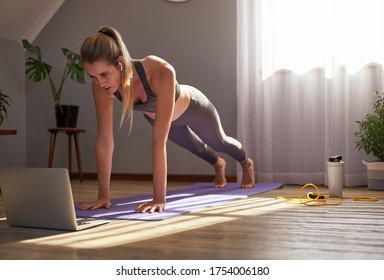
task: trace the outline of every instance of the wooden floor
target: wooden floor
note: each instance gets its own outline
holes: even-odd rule
[[[317,259],[321,260],[354,259],[384,259],[384,200],[371,202],[346,199],[338,206],[307,206],[300,204],[289,204],[285,199],[276,199],[277,196],[296,196],[301,186],[284,186],[283,188],[250,198],[238,200],[202,211],[183,215],[163,221],[156,222],[134,221],[113,221],[109,224],[79,232],[66,232],[51,230],[11,227],[6,222],[2,199],[0,194],[0,259],[10,260],[31,259],[43,260],[58,259],[62,260],[73,259],[87,260],[124,259],[149,260],[158,259],[169,260],[176,259],[189,260],[221,260],[225,259],[242,260],[262,259],[267,260],[288,260]],[[118,197],[151,192],[151,182],[133,181],[112,181],[112,197]],[[72,180],[75,203],[92,200],[96,197],[97,183],[93,181],[85,181],[81,184],[76,180]],[[365,187],[344,188],[344,196],[383,196],[384,192],[370,191]],[[169,182],[169,189],[191,185],[192,183],[175,183]],[[321,192],[326,192],[326,188],[321,188]]]

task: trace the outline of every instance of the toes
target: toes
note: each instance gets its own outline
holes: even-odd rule
[[[241,183],[241,188],[253,188],[254,187],[254,183],[243,183],[242,185]]]

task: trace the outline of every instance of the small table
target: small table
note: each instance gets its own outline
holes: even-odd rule
[[[83,182],[83,177],[81,161],[80,155],[80,151],[79,134],[87,131],[84,129],[79,128],[63,127],[60,127],[56,128],[52,128],[47,130],[51,133],[50,144],[49,154],[48,167],[51,168],[52,166],[54,154],[56,139],[57,134],[61,132],[67,133],[68,137],[68,151],[69,173],[71,177],[72,175],[72,143],[71,139],[73,135],[75,144],[77,161],[78,165],[80,181]]]

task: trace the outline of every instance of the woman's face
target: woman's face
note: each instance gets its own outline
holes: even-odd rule
[[[96,85],[104,89],[109,93],[113,93],[117,91],[121,84],[121,72],[116,66],[112,64],[108,64],[107,62],[103,61],[98,61],[91,64],[86,62],[83,64],[86,72]]]

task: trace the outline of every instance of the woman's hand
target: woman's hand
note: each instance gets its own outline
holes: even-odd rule
[[[84,203],[79,206],[79,209],[84,210],[94,210],[100,208],[110,208],[111,204],[110,200],[107,198],[103,198],[99,199],[95,202],[90,202]]]
[[[144,203],[140,205],[136,208],[136,212],[144,213],[148,212],[149,213],[157,212],[161,213],[165,208],[165,203],[161,202],[152,201],[150,202]]]

